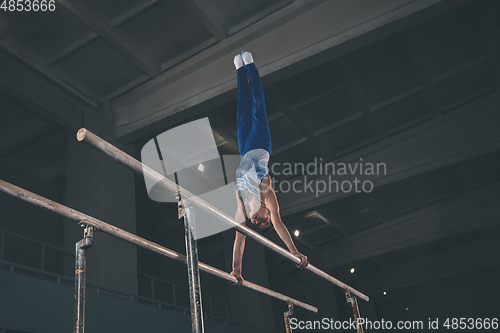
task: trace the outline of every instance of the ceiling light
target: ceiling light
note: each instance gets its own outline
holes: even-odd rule
[[[351,274],[355,272],[355,268],[351,268],[350,271]]]
[[[294,233],[295,236],[298,237],[300,233],[299,230],[295,230]]]
[[[388,293],[385,291],[384,290],[383,295],[386,295]]]
[[[204,172],[205,167],[204,166],[203,164],[199,164],[198,169],[199,170],[202,172]]]

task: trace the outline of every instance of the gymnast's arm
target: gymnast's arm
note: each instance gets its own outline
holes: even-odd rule
[[[241,285],[244,280],[241,274],[242,272],[242,259],[244,251],[245,245],[245,240],[246,236],[238,231],[236,231],[236,234],[233,247],[233,254],[232,271],[230,274],[236,277],[238,281],[237,285]],[[244,221],[242,224],[246,226],[246,220],[247,218],[243,204],[236,193],[236,197],[238,204],[238,208],[234,219],[238,222]]]
[[[308,263],[307,257],[299,252],[296,247],[291,237],[287,228],[284,224],[281,218],[279,210],[279,206],[276,195],[272,187],[270,176],[266,176],[262,181],[261,186],[261,192],[263,195],[266,205],[269,209],[271,213],[271,221],[275,230],[280,238],[285,244],[290,252],[301,260],[300,264],[296,266],[301,269],[307,267]]]

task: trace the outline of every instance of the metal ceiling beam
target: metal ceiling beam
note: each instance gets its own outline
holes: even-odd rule
[[[273,148],[273,149],[272,153],[274,157],[299,145],[308,140],[304,137],[303,137],[301,138],[300,138],[276,149]]]
[[[320,91],[311,96],[306,99],[301,100],[295,104],[294,103],[293,108],[297,111],[298,111],[318,101],[328,97],[346,88],[343,86],[336,86],[328,89],[324,91]]]
[[[17,130],[13,133],[6,132],[6,134],[10,134],[0,143],[0,158],[4,157],[9,154],[31,143],[42,135],[54,129],[56,125],[50,122],[41,120],[43,121],[35,121],[27,125],[23,130]]]
[[[113,91],[101,99],[105,100],[109,101],[126,92],[131,90],[132,89],[149,80],[150,79],[149,75],[143,74],[129,83]]]
[[[372,211],[379,221],[382,221],[383,224],[387,221],[386,217],[373,199],[368,195],[361,193],[358,198],[363,201],[368,208],[366,209]],[[320,246],[324,245],[338,238],[335,234],[334,236],[329,237],[321,240],[317,245]],[[337,225],[343,225],[343,221],[347,221],[351,220],[357,216],[365,211],[361,211],[344,219],[337,221]],[[343,234],[343,238],[349,237],[349,234],[346,229]],[[371,224],[366,226],[367,227],[371,227]],[[318,231],[313,229],[311,232]]]
[[[324,134],[351,122],[363,117],[363,115],[360,111],[348,117],[326,126],[316,131],[315,135],[318,136]]]
[[[375,111],[385,106],[414,94],[424,89],[428,97],[434,115],[440,115],[442,111],[439,106],[439,102],[433,88],[433,84],[458,74],[487,60],[486,56],[469,62],[457,68],[450,71],[431,81],[430,75],[419,54],[420,51],[416,44],[413,27],[404,33],[409,48],[411,52],[414,63],[423,83],[423,88],[419,86],[392,98],[391,99],[370,107],[370,111]],[[344,124],[359,118],[361,114],[350,116],[349,118],[328,126],[326,128],[316,131],[316,135],[320,135],[335,129]],[[490,58],[494,59],[495,52],[490,52]],[[301,104],[300,107],[307,106],[308,100]],[[422,117],[416,120],[417,123],[423,121]],[[332,92],[339,90],[339,87],[335,87]],[[494,33],[491,33],[492,37],[496,37]],[[489,31],[493,30],[490,26]],[[491,36],[488,40],[492,40]],[[448,110],[451,106],[447,106]],[[491,44],[489,49],[492,49]]]
[[[13,98],[44,117],[55,122],[63,127],[72,131],[81,126],[82,122],[82,111],[86,103],[64,91],[55,83],[51,80],[38,74],[32,67],[17,59],[0,51],[0,87],[1,91]]]
[[[126,36],[116,31],[112,30],[109,20],[101,13],[93,8],[89,4],[79,0],[56,0],[79,20],[96,33],[136,66],[151,78],[158,76],[161,72],[161,67],[157,64],[146,54],[132,43]]]
[[[316,210],[306,214],[302,217],[298,218],[298,220],[305,218],[311,217],[312,216],[316,216],[326,223],[310,229],[300,231],[300,237],[305,237],[303,236],[309,235],[317,231],[322,230],[328,228],[332,228],[336,230],[337,231],[339,231],[339,229],[334,227],[323,215],[319,216],[318,210],[317,212]],[[336,222],[339,223],[341,222]]]
[[[43,181],[42,173],[40,169],[14,156],[9,156],[1,159],[1,164],[4,166],[8,166],[12,169],[18,170],[26,175],[29,175],[29,177],[33,177],[39,180]]]
[[[276,276],[276,281],[280,281],[280,285],[285,286],[290,289],[292,289],[289,287],[297,284],[302,286],[302,276],[299,271],[295,268],[294,270],[290,270],[290,272],[285,272],[280,274]],[[297,288],[294,288],[294,292],[295,290]]]
[[[330,245],[323,248],[326,267],[334,267],[377,256],[386,253],[404,249],[417,245],[444,238],[486,228],[491,226],[498,225],[498,218],[500,218],[500,206],[498,206],[498,198],[500,194],[500,184],[498,183],[484,187],[470,193],[426,208],[391,221],[387,223],[364,231]]]
[[[470,191],[471,186],[471,182],[465,171],[464,166],[463,164],[459,164],[456,168],[457,174],[459,178],[461,187],[464,192],[467,193]]]
[[[191,73],[207,65],[211,65],[215,60],[220,59],[221,55],[229,53],[231,64],[235,49],[239,49],[238,45],[244,45],[242,39],[248,41],[249,38],[257,38],[268,33],[273,29],[272,24],[278,21],[282,24],[304,10],[303,7],[314,7],[323,2],[323,0],[318,1],[308,0],[304,1],[295,1],[294,6],[289,6],[278,13],[273,14],[272,17],[266,18],[251,27],[237,36],[231,36],[228,41],[216,44],[211,50],[203,55],[197,56],[184,62],[174,70],[164,73],[152,82],[147,83],[113,101],[113,108],[126,106],[137,101],[145,96],[171,84],[179,78]],[[233,75],[235,71],[230,71]]]
[[[131,8],[120,14],[116,17],[111,20],[110,25],[112,29],[114,29],[124,24],[132,19],[161,1],[162,0],[142,0]]]
[[[170,219],[168,220],[159,222],[155,228],[154,229],[155,237],[159,240],[163,241],[164,240],[170,239],[174,239],[173,232],[176,228],[180,233],[183,229],[183,227],[182,222],[177,219]]]
[[[483,18],[483,22],[485,30],[485,34],[488,57],[489,64],[494,76],[495,87],[498,89],[500,86],[500,67],[499,62],[500,54],[500,48],[499,44],[500,38],[500,32],[498,26],[498,22],[496,22],[492,15],[493,9],[491,8],[493,1],[481,0],[481,6]]]
[[[304,246],[318,254],[321,252],[312,244],[307,241],[300,235],[297,237],[293,236],[293,232],[290,232],[291,237],[296,241],[296,245],[298,246],[300,252],[300,248],[297,244],[299,243]],[[273,233],[268,236],[269,240],[270,240],[276,243],[280,243],[281,239],[278,237],[277,233]],[[286,220],[284,223],[287,224]]]
[[[411,56],[413,64],[417,73],[419,77],[420,81],[430,105],[432,114],[436,116],[440,115],[442,111],[437,93],[433,86],[431,82],[431,76],[429,70],[423,57],[419,46],[417,40],[414,27],[404,32],[404,40]]]
[[[319,254],[320,252],[315,245],[312,244],[301,237],[296,237],[295,240],[299,242],[305,246],[309,249]]]
[[[449,71],[439,75],[432,78],[431,77],[431,82],[434,86],[435,85],[443,81],[451,78],[463,72],[479,65],[487,61],[488,57],[484,55],[481,56],[475,59],[469,61]]]
[[[232,35],[240,31],[254,23],[266,17],[280,9],[284,7],[293,3],[295,5],[299,5],[299,6],[308,2],[307,0],[283,0],[260,12],[256,15],[236,25],[229,28],[229,35]]]
[[[380,257],[374,257],[369,259],[378,266],[383,269],[386,269],[390,267],[390,266],[387,260],[385,260]]]
[[[207,40],[196,45],[190,49],[179,55],[169,60],[161,65],[162,72],[168,70],[177,65],[208,48],[213,45],[217,43],[217,39],[213,37]]]
[[[42,136],[41,139],[42,140],[54,146],[59,148],[60,150],[65,151],[67,150],[67,141],[62,141],[58,138],[55,137],[51,135],[53,133],[49,133],[49,134]],[[64,131],[64,135],[66,136],[66,131]]]
[[[42,170],[41,171],[41,176],[42,180],[51,183],[56,182],[60,180],[66,176],[67,166],[67,162],[66,158],[63,158],[50,166]]]
[[[200,0],[182,0],[182,2],[189,10],[215,38],[219,41],[223,40],[229,36],[229,32],[227,26],[222,21],[209,7],[206,3]]]
[[[311,234],[319,230],[327,228],[333,228],[336,232],[340,232],[343,238],[348,237],[349,235],[348,231],[341,225],[341,221],[336,221],[332,218],[329,220],[318,212],[315,211],[305,216],[309,216],[313,215],[317,216],[325,222],[325,224],[305,231],[300,234],[298,239],[303,240],[305,235]],[[310,245],[311,249],[312,247],[317,253],[321,253],[317,249],[317,247],[321,247],[321,245],[325,242],[325,238]],[[333,237],[327,239],[337,238],[337,236],[333,236]],[[335,221],[332,223],[329,221]]]
[[[366,112],[355,114],[347,118],[334,123],[314,132],[314,136],[322,135],[363,116],[368,116],[372,117],[372,113],[386,106],[408,97],[417,93],[424,89],[430,98],[434,98],[435,99],[429,103],[437,106],[439,104],[437,99],[432,94],[434,92],[431,87],[424,86],[423,88],[419,86],[402,93],[388,100],[373,106],[362,105],[361,108],[369,109],[370,113]],[[342,89],[347,89],[351,94],[356,94],[352,87],[341,86],[339,87],[335,87],[326,92],[317,95],[306,101],[302,101],[296,106],[293,109],[297,111],[308,106],[318,100],[336,92]],[[442,112],[440,111],[436,111],[437,109],[433,107],[433,112],[436,116]],[[376,126],[372,126],[375,132],[379,131]],[[430,85],[430,81],[428,78],[426,84]],[[423,121],[419,117],[416,122]],[[358,102],[359,106],[364,103]],[[381,126],[379,122],[378,126]],[[422,78],[423,81],[425,78]],[[363,146],[365,143],[362,143]]]
[[[363,91],[359,85],[354,79],[348,67],[345,63],[342,58],[339,58],[330,63],[332,67],[337,74],[348,91],[369,123],[373,131],[377,136],[379,140],[384,140],[385,136],[385,132],[384,128],[382,124],[378,119],[374,117],[371,111],[371,106],[368,101]]]
[[[40,122],[45,122],[45,119],[32,110],[27,107],[7,94],[0,93],[0,103],[2,111],[0,117],[4,118],[11,122],[17,126],[21,127],[25,127],[31,123]],[[13,129],[10,125],[8,129]]]
[[[44,63],[44,61],[33,53],[27,50],[20,50],[0,39],[0,47],[1,47],[13,56],[32,67],[39,73],[58,84],[67,91],[94,108],[100,110],[102,105],[99,102],[99,97],[94,93],[86,88],[70,77],[60,77],[53,73]]]
[[[497,111],[500,106],[500,93],[495,93],[458,108],[452,113],[448,113],[392,137],[384,141],[367,147],[335,161],[337,165],[341,163],[357,163],[363,157],[363,163],[385,163],[387,167],[387,174],[375,175],[364,175],[361,181],[370,181],[377,187],[450,165],[500,149],[500,133],[494,125],[493,119],[499,119],[500,115]],[[308,192],[298,194],[292,193],[279,193],[280,207],[283,216],[306,210],[310,210],[317,206],[355,194],[354,190],[347,193],[342,192],[322,193],[317,194]],[[307,180],[328,182],[331,175],[323,175]],[[353,180],[354,176],[348,176],[335,175],[335,180],[340,183],[345,180]],[[470,129],[464,132],[464,128]],[[290,179],[291,182],[298,179]]]
[[[219,116],[219,115],[214,112],[210,110],[210,111],[205,112],[209,118],[209,119],[213,119],[215,121],[210,122],[210,124],[214,131],[215,131],[222,137],[227,141],[227,145],[230,146],[237,154],[239,151],[239,146],[236,138],[225,130],[224,131],[223,127],[226,127],[226,121]],[[222,123],[225,126],[221,126]]]
[[[349,233],[347,229],[343,226],[341,222],[332,217],[331,214],[327,213],[323,211],[322,213],[315,211],[315,215],[333,228],[338,231],[340,231],[343,237],[348,237]]]
[[[384,223],[387,222],[388,218],[380,208],[373,198],[370,194],[362,193],[359,196],[360,198],[365,204],[368,208],[378,219]]]
[[[322,230],[331,227],[329,224],[325,224],[314,228],[303,231],[300,234],[301,237],[311,234],[319,230]]]
[[[213,129],[212,128],[212,132],[213,134],[215,139],[215,143],[217,148],[227,143],[227,139],[226,141],[218,132]]]
[[[458,0],[452,3],[438,0],[409,1],[402,5],[400,1],[386,1],[384,6],[380,6],[371,1],[365,0],[361,2],[342,2],[346,7],[339,11],[337,3],[326,1],[295,1],[234,35],[229,37],[167,71],[157,78],[113,100],[113,108],[115,112],[115,138],[123,142],[128,142],[153,131],[167,123],[179,123],[196,113],[220,105],[229,99],[236,86],[235,72],[232,62],[235,52],[243,47],[252,51],[257,62],[264,86],[327,61],[400,30],[458,6],[466,0]],[[308,28],[309,34],[303,34],[304,26]],[[154,105],[154,108],[149,107],[145,113],[145,105]],[[425,12],[421,15],[409,15],[417,12]],[[360,11],[359,6],[364,6],[366,10]]]
[[[379,103],[374,105],[369,106],[369,111],[373,113],[390,105],[414,95],[422,91],[424,89],[419,85],[407,90]]]
[[[77,40],[60,50],[45,61],[47,67],[50,67],[61,61],[77,51],[100,37],[94,32],[89,32],[88,34]]]
[[[407,183],[413,193],[417,199],[422,209],[428,206],[428,203],[424,195],[420,189],[420,187],[418,183],[415,179],[410,179]]]

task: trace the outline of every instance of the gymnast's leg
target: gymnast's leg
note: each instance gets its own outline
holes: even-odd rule
[[[251,53],[247,52],[243,52],[242,57],[247,73],[249,81],[252,101],[252,121],[253,128],[252,132],[254,143],[253,149],[261,148],[266,150],[271,154],[272,147],[270,131],[267,117],[264,93],[260,80],[259,74],[252,57]]]
[[[242,56],[239,54],[234,57],[234,63],[237,70],[237,91],[238,95],[237,116],[237,131],[239,150],[241,156],[245,155],[245,153],[252,149],[253,142],[251,133],[252,131],[252,108],[251,91],[248,82],[247,70],[243,64]]]

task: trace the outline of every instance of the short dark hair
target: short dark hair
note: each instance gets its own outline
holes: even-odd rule
[[[269,209],[269,208],[266,207],[267,210],[269,215],[269,224],[265,227],[261,229],[259,229],[263,232],[267,232],[271,230],[272,228],[273,230],[273,225],[271,217],[271,213]]]
[[[263,232],[267,232],[271,230],[272,228],[273,230],[273,225],[271,221],[270,221],[268,225],[267,226],[263,228],[259,228],[259,230],[261,230]]]

